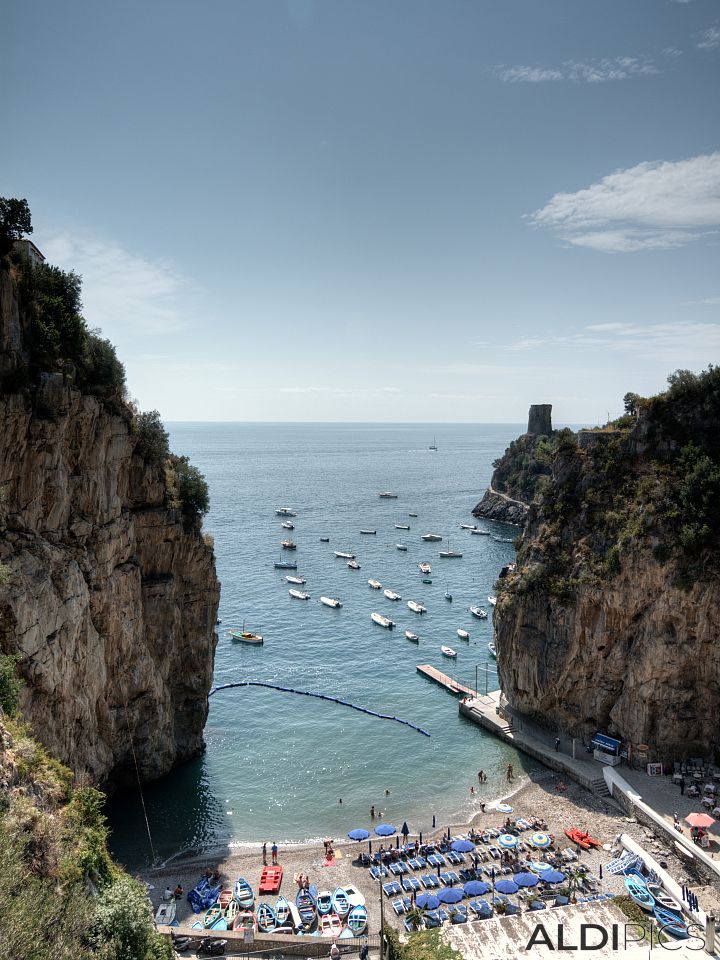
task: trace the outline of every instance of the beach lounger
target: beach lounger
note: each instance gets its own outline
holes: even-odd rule
[[[516,828],[521,831],[530,829],[532,825],[526,820],[521,818],[516,821]]]
[[[441,925],[441,921],[436,911],[428,911],[425,915],[425,923],[426,929],[431,929],[439,927]]]
[[[564,860],[569,862],[573,862],[578,860],[577,854],[573,848],[569,847],[561,851],[561,854]],[[608,871],[611,872],[622,872],[624,868],[620,868],[620,870],[616,871]],[[613,863],[616,861],[610,861]]]
[[[390,873],[397,876],[402,875],[408,872],[408,869],[406,865],[402,863],[394,863],[389,866]]]
[[[440,878],[445,886],[451,886],[459,882],[458,874],[454,871],[448,871],[441,873]]]
[[[382,888],[385,895],[388,897],[400,895],[402,891],[400,884],[395,881],[390,881],[392,882],[385,883]]]
[[[491,906],[487,901],[481,900],[473,900],[468,903],[468,908],[470,912],[480,919],[486,919],[491,917],[493,913],[493,910]]]
[[[610,861],[605,868],[606,872],[613,874],[619,874],[637,865],[638,857],[628,851],[620,857]],[[565,851],[562,852],[564,856]]]
[[[488,853],[495,859],[500,859],[502,855],[501,850],[496,846],[492,845],[488,847]]]
[[[465,861],[465,855],[459,852],[454,851],[450,851],[447,855],[447,861],[453,865],[457,865]]]
[[[426,875],[420,878],[423,886],[427,889],[434,889],[440,886],[440,882],[437,876],[430,874],[431,875]]]
[[[397,916],[401,916],[407,912],[404,901],[401,899],[392,901],[391,906]]]
[[[451,920],[452,924],[462,924],[467,923],[468,919],[468,915],[466,909],[460,906],[458,906],[455,911],[452,915]]]
[[[369,873],[374,880],[379,881],[383,877],[388,876],[388,872],[386,868],[381,866],[378,866],[370,868]]]
[[[449,916],[447,912],[444,908],[439,908],[437,911],[437,915],[440,921],[443,922],[448,920]]]
[[[422,887],[420,881],[417,877],[405,877],[402,881],[402,885],[403,889],[409,892],[416,891],[421,891]]]
[[[460,880],[464,883],[475,879],[475,870],[466,868],[460,870],[459,873]]]
[[[440,866],[444,866],[446,863],[445,859],[442,855],[438,853],[434,853],[427,858],[427,865],[435,867]]]

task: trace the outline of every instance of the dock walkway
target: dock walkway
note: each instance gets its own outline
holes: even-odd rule
[[[428,664],[417,665],[417,671],[429,679],[440,685],[453,694],[461,694],[466,697],[476,697],[478,692],[464,685]]]

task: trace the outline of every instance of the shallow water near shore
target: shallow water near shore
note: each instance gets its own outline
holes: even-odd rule
[[[406,819],[413,833],[443,822],[468,820],[481,802],[503,793],[508,760],[520,771],[535,765],[459,715],[453,696],[416,673],[417,663],[429,663],[472,687],[497,689],[497,674],[486,644],[492,639],[492,608],[486,603],[501,566],[514,558],[514,527],[479,521],[502,541],[461,530],[491,477],[492,463],[524,428],[518,425],[327,424],[214,424],[170,424],[172,450],[188,455],[207,477],[212,501],[204,529],[213,536],[222,591],[215,685],[250,679],[325,694],[407,720],[431,734],[427,738],[409,727],[321,700],[254,686],[221,691],[211,697],[204,755],[143,790],[155,855],[163,860],[183,849],[233,842],[299,841],[327,835],[342,836],[355,827],[371,828],[370,805],[399,828]],[[113,852],[125,864],[135,867],[152,859],[138,790],[128,790],[109,804]],[[295,559],[312,600],[305,602],[290,598],[284,571],[273,569],[274,560]],[[231,643],[226,632],[245,624],[266,637],[261,648]],[[287,505],[298,512],[293,532],[283,530],[274,509]],[[395,604],[366,584],[371,576],[403,596]],[[391,632],[370,621],[373,610],[392,617],[398,625]],[[333,550],[355,553],[362,570],[352,572]],[[317,603],[319,595],[339,596],[344,607],[334,611]],[[433,565],[432,584],[423,584],[417,564],[425,559]],[[490,616],[486,622],[471,617],[468,605],[483,604]],[[407,599],[421,600],[429,611],[421,617],[407,609]],[[443,535],[442,545],[419,540],[426,531]],[[449,541],[463,559],[440,559]],[[441,643],[458,651],[454,662],[440,654]],[[279,548],[286,535],[299,545],[292,553]],[[420,634],[419,646],[405,640],[406,628]],[[379,499],[382,490],[397,492],[397,500]],[[489,781],[479,788],[477,770],[484,769]],[[457,638],[458,627],[469,631],[470,643]],[[410,524],[410,531],[395,529],[394,523]],[[428,450],[435,435],[439,451]]]

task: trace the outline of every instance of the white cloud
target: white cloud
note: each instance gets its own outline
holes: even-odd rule
[[[616,57],[614,58],[596,58],[585,61],[568,60],[558,67],[518,65],[514,66],[500,66],[495,69],[495,75],[503,81],[512,83],[525,82],[534,83],[564,80],[578,82],[596,83],[629,79],[634,77],[657,74],[661,72],[649,57]]]
[[[90,327],[97,327],[114,336],[121,330],[149,334],[164,334],[184,328],[188,324],[181,311],[181,298],[187,295],[189,285],[170,265],[141,258],[116,244],[80,234],[63,232],[38,237],[38,242],[49,262],[80,274],[83,279],[83,313]]]
[[[712,50],[720,47],[720,30],[717,26],[713,26],[704,31],[696,46],[700,49]]]
[[[631,252],[639,250],[664,249],[684,245],[720,227],[720,152],[675,162],[667,161],[645,162],[605,177],[589,187],[574,193],[557,193],[545,206],[531,214],[529,218],[534,225],[554,229],[568,243],[607,252]]]

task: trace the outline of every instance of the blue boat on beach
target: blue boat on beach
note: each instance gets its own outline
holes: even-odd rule
[[[280,896],[276,902],[275,911],[278,926],[283,926],[288,920],[290,913],[290,906],[285,897]]]
[[[689,938],[688,925],[677,915],[657,905],[655,905],[653,912],[655,917],[661,928],[662,933],[668,934],[677,939],[685,939]]]
[[[254,902],[254,894],[252,888],[247,880],[243,877],[238,877],[234,885],[234,896],[241,908],[245,910],[252,909]]]
[[[278,926],[276,913],[270,905],[264,902],[259,904],[256,913],[256,920],[259,932],[269,932],[273,930]]]
[[[363,905],[356,905],[350,910],[347,922],[348,928],[354,936],[359,936],[363,934],[367,926],[367,908]]]
[[[649,892],[643,878],[637,874],[625,875],[624,884],[626,889],[631,898],[644,910],[648,912],[652,912],[655,905],[655,901],[653,897]]]
[[[322,891],[317,894],[316,903],[317,913],[322,916],[329,914],[333,908],[333,894],[329,891]]]
[[[312,926],[316,919],[316,910],[314,898],[308,891],[303,890],[299,890],[296,896],[296,905],[303,925],[308,929]]]
[[[335,912],[341,918],[348,914],[350,907],[346,891],[342,888],[337,888],[332,897],[332,905]]]

